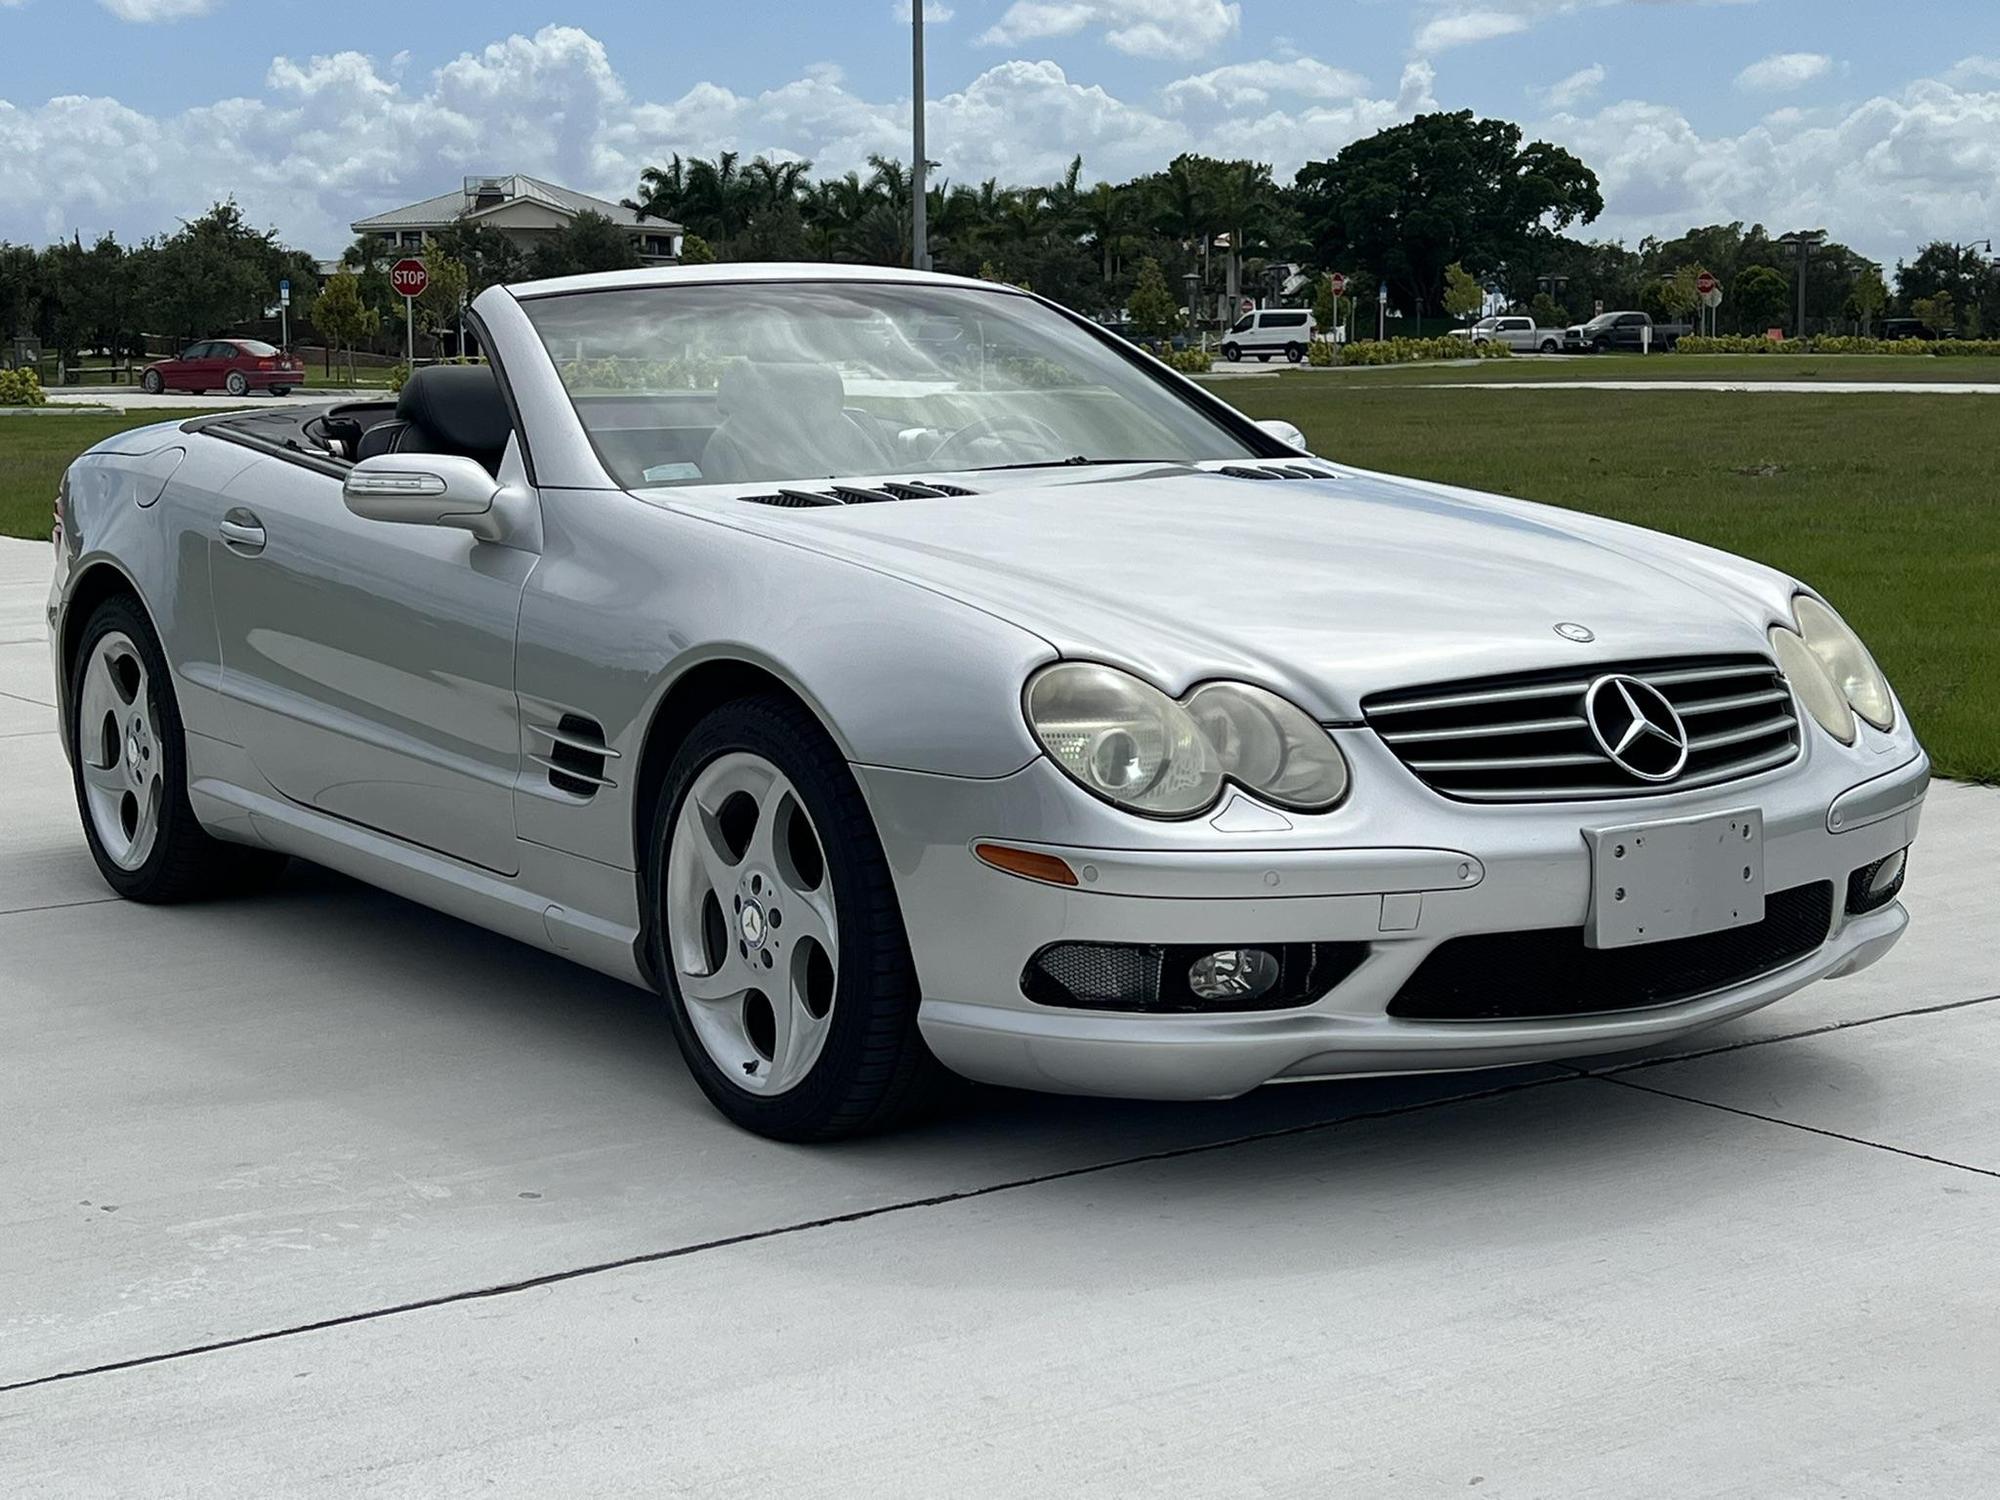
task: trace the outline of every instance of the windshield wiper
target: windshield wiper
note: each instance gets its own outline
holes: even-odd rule
[[[1123,466],[1149,464],[1178,464],[1178,460],[1139,458],[1094,458],[1079,455],[1061,459],[987,466],[957,471],[971,473],[984,473],[1087,466]]]

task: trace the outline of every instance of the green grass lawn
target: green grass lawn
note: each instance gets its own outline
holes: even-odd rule
[[[1217,381],[1217,392],[1253,416],[1288,419],[1303,429],[1317,452],[1358,466],[1420,476],[1610,516],[1716,545],[1784,569],[1822,591],[1865,638],[1897,687],[1941,774],[1990,782],[2000,775],[2000,397],[1608,392],[1481,392],[1370,387],[1356,380]]]
[[[2000,358],[1848,355],[1609,355],[1487,360],[1478,362],[1292,370],[1279,364],[1287,379],[1342,380],[1358,386],[1509,383],[1548,381],[1807,381],[2000,384]]]
[[[46,539],[49,535],[55,493],[64,469],[78,454],[109,436],[157,421],[179,420],[214,413],[188,410],[125,413],[87,412],[51,414],[45,410],[30,414],[0,414],[0,536]]]

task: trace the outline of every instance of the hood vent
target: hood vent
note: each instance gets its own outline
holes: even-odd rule
[[[815,490],[787,487],[768,494],[755,494],[741,497],[745,502],[783,508],[808,508],[919,499],[967,497],[978,492],[950,484],[891,481],[875,486],[835,484],[824,490]]]
[[[1339,478],[1335,473],[1302,465],[1276,463],[1260,465],[1229,464],[1213,471],[1231,477],[1254,480],[1326,480]]]
[[[564,714],[554,728],[530,721],[528,728],[548,743],[548,753],[530,752],[530,759],[547,770],[549,783],[557,789],[585,799],[593,797],[599,790],[615,788],[616,783],[607,776],[608,763],[621,757],[606,745],[602,726],[578,714]]]

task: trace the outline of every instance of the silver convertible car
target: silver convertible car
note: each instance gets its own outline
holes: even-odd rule
[[[71,467],[58,498],[50,621],[62,723],[91,854],[116,892],[155,903],[254,887],[289,855],[319,862],[661,994],[699,1086],[730,1119],[777,1138],[823,1140],[904,1119],[947,1072],[1036,1090],[1177,1099],[1228,1097],[1272,1081],[1503,1065],[1661,1043],[1873,963],[1906,928],[1899,895],[1930,766],[1866,647],[1815,592],[1769,568],[1627,525],[1315,458],[1292,426],[1256,422],[1088,322],[1022,291],[940,276],[815,265],[624,272],[487,290],[472,313],[489,364],[421,369],[394,400],[216,415],[113,437]]]

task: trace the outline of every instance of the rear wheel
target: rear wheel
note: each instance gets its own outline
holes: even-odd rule
[[[74,787],[91,854],[104,880],[121,896],[142,902],[171,903],[224,892],[274,877],[286,861],[280,854],[222,843],[208,835],[196,819],[188,798],[185,737],[165,660],[143,611],[128,597],[114,597],[101,604],[86,623],[71,675],[69,732]]]
[[[164,381],[161,373],[156,370],[147,370],[141,377],[141,387],[144,392],[151,395],[158,395],[164,390]]]
[[[1552,339],[1543,341],[1540,347],[1541,352],[1545,354],[1552,354],[1560,351],[1560,344],[1556,341]]]
[[[249,385],[245,376],[240,371],[231,371],[226,378],[225,388],[231,397],[242,397],[248,393]]]
[[[858,786],[825,730],[799,705],[776,695],[728,703],[699,724],[670,767],[653,834],[649,886],[655,906],[651,951],[682,1052],[706,1096],[731,1121],[760,1134],[788,1141],[828,1141],[899,1124],[928,1099],[942,1073],[918,1034],[916,977],[887,864]]]

